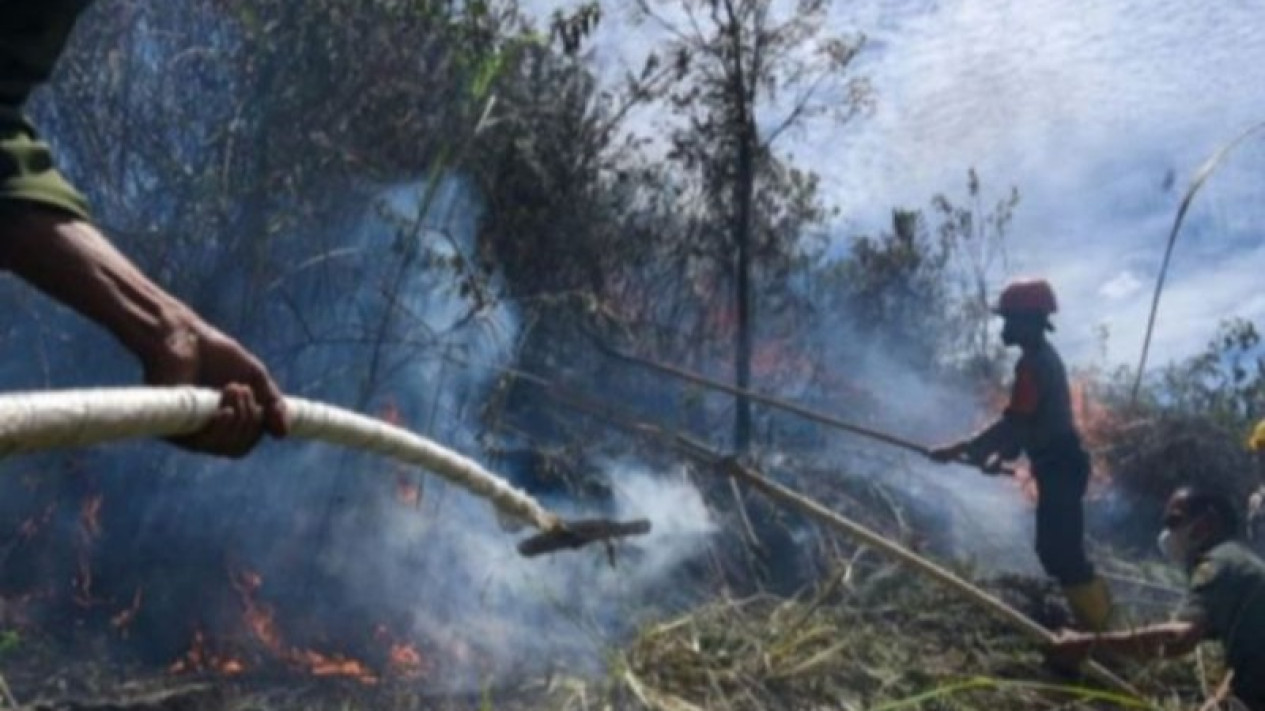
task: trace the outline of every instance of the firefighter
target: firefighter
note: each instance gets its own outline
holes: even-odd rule
[[[56,169],[52,151],[22,112],[31,92],[47,80],[80,14],[89,6],[91,0],[0,1],[0,268],[11,272],[106,328],[140,361],[146,382],[153,385],[195,384],[222,389],[221,408],[204,430],[172,441],[189,449],[227,456],[242,456],[253,448],[264,431],[279,437],[289,431],[281,391],[263,364],[236,341],[210,325],[189,307],[154,283],[116,249],[93,223],[85,197]]]
[[[1069,385],[1063,361],[1045,337],[1045,332],[1054,330],[1049,318],[1057,309],[1055,293],[1044,279],[1016,280],[1004,288],[994,311],[1003,318],[1002,343],[1021,349],[1008,406],[994,422],[969,439],[933,449],[929,455],[938,462],[965,461],[989,470],[999,462],[1013,460],[1023,453],[1029,460],[1038,491],[1035,550],[1044,570],[1061,584],[1072,613],[1081,626],[1092,631],[1105,629],[1112,608],[1108,589],[1087,558],[1084,545],[1083,499],[1090,475],[1090,462],[1073,420]]]
[[[1189,574],[1189,590],[1186,600],[1172,621],[1129,630],[1104,633],[1063,632],[1048,652],[1053,659],[1063,665],[1080,662],[1091,653],[1140,658],[1175,657],[1189,653],[1203,640],[1218,640],[1223,646],[1231,675],[1226,689],[1237,703],[1230,707],[1265,711],[1265,619],[1265,562],[1237,540],[1237,516],[1229,498],[1191,487],[1183,487],[1174,492],[1166,505],[1159,545],[1165,556]]]

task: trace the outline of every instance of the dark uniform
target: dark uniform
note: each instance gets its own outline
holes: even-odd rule
[[[1224,647],[1228,664],[1234,672],[1231,692],[1252,711],[1265,711],[1265,563],[1240,542],[1228,541],[1214,546],[1196,559],[1190,573],[1190,590],[1186,601],[1178,614],[1178,619],[1203,624],[1206,639],[1220,641]]]
[[[35,203],[61,210],[85,219],[89,216],[87,201],[56,169],[49,146],[40,139],[35,129],[23,116],[22,107],[33,89],[48,79],[78,17],[92,0],[0,0],[0,203]]]
[[[1028,456],[1038,488],[1036,520],[1036,552],[1045,571],[1066,587],[1082,586],[1094,580],[1094,570],[1085,553],[1083,541],[1084,524],[1082,502],[1090,474],[1090,463],[1075,427],[1068,380],[1063,362],[1052,346],[1042,340],[1039,345],[1024,352],[1016,365],[1010,402],[999,419],[970,440],[967,455],[981,462],[996,454],[1011,460],[1022,452]]]

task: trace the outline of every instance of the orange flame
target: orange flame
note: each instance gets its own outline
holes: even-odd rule
[[[252,571],[230,573],[230,580],[241,601],[243,625],[252,640],[271,656],[299,672],[313,676],[349,678],[365,685],[377,685],[382,677],[362,661],[343,654],[325,653],[288,644],[276,620],[275,608],[256,599],[263,584],[263,577]],[[169,666],[169,672],[175,674],[191,672],[212,672],[226,675],[239,674],[246,670],[246,665],[237,658],[211,651],[205,634],[198,628],[187,652]],[[421,677],[427,671],[424,659],[414,645],[396,640],[383,625],[375,628],[374,639],[387,647],[386,674],[391,678],[411,680]],[[139,590],[133,607],[139,609],[140,597]]]
[[[388,652],[388,669],[392,677],[408,680],[420,678],[425,672],[425,661],[414,644],[397,641],[385,625],[379,625],[375,630],[374,638],[378,641],[389,645]]]
[[[337,654],[329,655],[306,649],[290,647],[284,641],[275,619],[275,612],[272,607],[256,600],[255,594],[263,584],[262,576],[248,571],[235,576],[234,585],[239,593],[244,609],[243,618],[248,629],[259,643],[277,658],[314,676],[336,676],[352,678],[364,684],[377,684],[377,675],[360,661]]]
[[[238,659],[224,656],[208,651],[204,633],[199,629],[194,631],[194,637],[189,650],[169,666],[168,671],[173,674],[208,671],[228,676],[239,674],[245,671],[245,665]]]
[[[423,673],[423,659],[414,645],[396,642],[392,644],[389,651],[389,667],[394,675],[404,679],[415,679],[421,677]]]
[[[1093,383],[1087,376],[1076,376],[1071,383],[1071,404],[1076,425],[1082,436],[1085,448],[1090,453],[1092,464],[1091,488],[1096,491],[1111,481],[1113,474],[1105,452],[1124,427],[1124,418],[1096,397],[1093,392]]]

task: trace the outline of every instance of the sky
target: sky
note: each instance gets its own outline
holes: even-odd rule
[[[782,145],[800,164],[822,175],[825,198],[843,208],[836,234],[842,244],[857,234],[885,227],[892,206],[924,207],[935,193],[963,195],[967,168],[978,169],[987,197],[999,198],[1013,184],[1022,193],[1009,238],[1010,274],[1046,276],[1061,297],[1055,342],[1074,365],[1136,363],[1155,277],[1178,205],[1197,168],[1222,145],[1265,118],[1265,0],[1196,3],[1167,0],[944,0],[835,0],[828,29],[840,33],[863,32],[869,41],[855,68],[874,85],[877,101],[873,113],[842,126],[817,123]],[[1199,351],[1226,317],[1265,318],[1265,134],[1265,130],[1230,155],[1195,199],[1180,237],[1161,305],[1151,363],[1161,364]],[[658,36],[654,28],[635,25],[625,4],[606,0],[602,25],[593,42],[593,59],[607,77],[635,67]],[[542,15],[575,2],[532,0],[526,5]]]

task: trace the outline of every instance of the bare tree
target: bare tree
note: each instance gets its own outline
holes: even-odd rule
[[[792,255],[804,224],[820,216],[820,206],[810,200],[799,220],[777,221],[772,213],[795,204],[796,198],[779,179],[794,174],[780,169],[782,161],[773,153],[774,145],[790,131],[817,117],[847,122],[870,104],[869,83],[848,73],[865,39],[860,35],[841,37],[826,33],[829,0],[804,0],[793,4],[759,0],[636,0],[639,19],[664,31],[668,38],[651,59],[662,56],[676,68],[678,80],[660,97],[672,111],[669,157],[695,179],[702,202],[694,207],[703,223],[725,227],[700,230],[691,251],[704,256],[732,286],[733,321],[732,332],[734,375],[737,387],[750,388],[756,306],[756,280],[760,270]],[[740,452],[749,448],[752,432],[751,404],[739,397],[734,420],[734,444]]]

